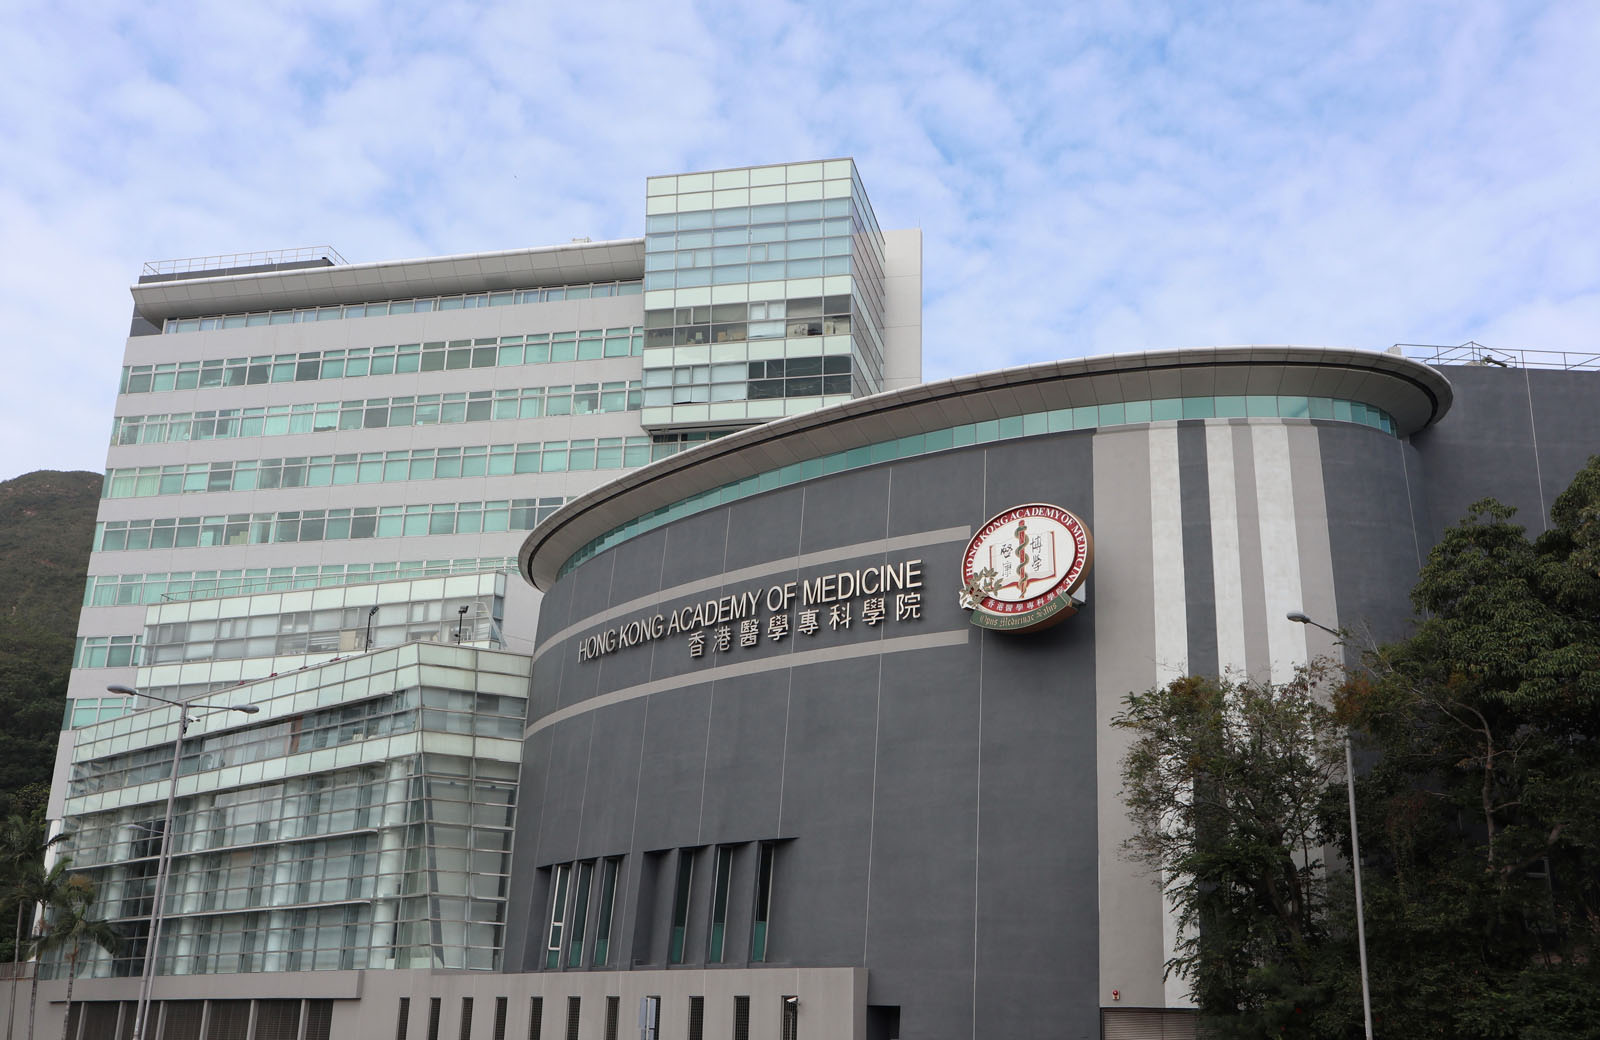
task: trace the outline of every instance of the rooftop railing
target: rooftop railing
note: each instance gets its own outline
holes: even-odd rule
[[[1491,348],[1473,341],[1455,346],[1419,344],[1395,344],[1392,349],[1410,359],[1431,365],[1444,366],[1459,366],[1464,365],[1555,370],[1600,370],[1600,353],[1585,353],[1542,350]]]
[[[297,263],[311,260],[326,259],[339,266],[348,262],[330,245],[315,246],[225,254],[147,262],[143,264],[143,275],[168,275],[201,271]]]

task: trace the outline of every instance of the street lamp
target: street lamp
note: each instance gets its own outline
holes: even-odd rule
[[[163,917],[163,905],[170,864],[176,787],[184,738],[191,719],[188,713],[190,706],[212,708],[218,711],[236,711],[246,714],[257,714],[261,709],[255,704],[233,705],[200,704],[195,701],[177,701],[142,692],[124,684],[110,684],[106,688],[108,692],[133,697],[141,697],[180,707],[179,729],[173,743],[173,754],[157,869],[150,925],[132,1040],[144,1040],[152,995]]]
[[[1356,808],[1352,745],[1350,731],[1347,726],[1345,734],[1346,777],[1352,845],[1352,862],[1357,916],[1358,948],[1362,989],[1365,1033],[1366,1040],[1372,1040],[1373,1034],[1366,943],[1365,939],[1362,883]],[[1287,620],[1320,629],[1334,636],[1340,642],[1344,642],[1344,634],[1314,620],[1301,611],[1291,611],[1286,616]]]

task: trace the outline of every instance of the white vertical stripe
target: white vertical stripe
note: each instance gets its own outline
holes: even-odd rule
[[[1158,682],[1163,684],[1187,673],[1187,619],[1177,431],[1175,426],[1152,426],[1149,430],[1150,483],[1155,665]]]
[[[1254,454],[1271,681],[1281,683],[1292,679],[1295,668],[1308,660],[1305,626],[1287,620],[1287,613],[1302,609],[1301,574],[1287,427],[1275,423],[1250,425]]]
[[[1206,442],[1212,547],[1213,582],[1217,629],[1218,668],[1221,675],[1247,673],[1239,535],[1239,525],[1232,426],[1226,422],[1206,424]]]
[[[1149,429],[1150,495],[1155,666],[1156,683],[1161,686],[1187,673],[1187,616],[1177,430],[1175,426],[1153,426]],[[1163,997],[1167,1007],[1194,1007],[1187,983],[1174,975],[1163,982]],[[1178,938],[1177,915],[1163,899],[1162,923],[1164,958],[1175,957]]]

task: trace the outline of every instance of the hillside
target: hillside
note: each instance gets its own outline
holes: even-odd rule
[[[39,792],[22,793],[30,784],[47,785],[64,708],[64,700],[102,478],[91,472],[36,471],[0,483],[0,814],[29,808]]]

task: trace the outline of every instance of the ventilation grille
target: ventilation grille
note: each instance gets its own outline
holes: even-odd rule
[[[409,1021],[410,998],[400,997],[397,1017],[396,1040],[407,1040]]]
[[[690,996],[689,1001],[688,1034],[688,1040],[703,1040],[704,1030],[704,996]]]
[[[331,1040],[332,1000],[310,1000],[307,1002],[306,1025],[304,1036],[305,1040]]]
[[[566,1040],[579,1040],[580,1008],[580,998],[576,996],[569,996],[568,1001]]]
[[[200,1031],[203,1014],[203,1003],[199,1001],[162,1001],[161,1010],[163,1015],[161,1033],[162,1040],[200,1040]]]
[[[541,1040],[542,1020],[542,997],[535,996],[531,998],[528,1040]]]
[[[498,997],[496,1001],[495,1019],[493,1033],[493,1040],[505,1040],[507,1024],[508,1004],[508,997]]]
[[[620,998],[616,996],[607,996],[604,1040],[617,1040]]]
[[[749,1040],[750,1034],[750,999],[748,995],[734,996],[734,1013],[733,1040]]]
[[[427,1040],[439,1040],[439,1033],[442,1005],[442,998],[435,997],[430,999],[429,1023],[427,1036]]]
[[[1104,1008],[1102,1012],[1102,1035],[1105,1040],[1195,1040],[1197,1017],[1193,1012],[1176,1011],[1121,1009]]]
[[[462,997],[461,1022],[459,1036],[460,1040],[470,1040],[474,1002],[472,997]]]
[[[119,1002],[94,1002],[84,1006],[84,1029],[83,1034],[85,1038],[109,1038],[118,1036],[118,1017],[121,1006]],[[131,1006],[129,1014],[133,1014]]]
[[[263,1000],[258,1002],[257,1013],[256,1040],[297,1040],[299,1033],[300,1001],[296,1000]]]
[[[211,1001],[207,1031],[207,1040],[247,1040],[250,1010],[249,1001],[243,1000]]]

